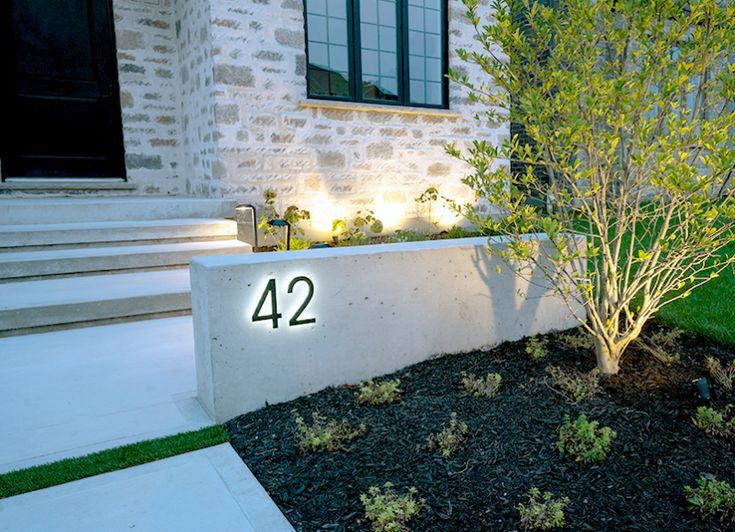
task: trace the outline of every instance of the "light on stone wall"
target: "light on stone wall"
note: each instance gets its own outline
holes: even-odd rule
[[[394,229],[398,227],[405,215],[405,205],[400,203],[379,201],[375,206],[374,212],[377,219],[381,220],[385,229]]]
[[[334,220],[343,219],[347,216],[347,212],[344,206],[335,203],[335,201],[328,198],[319,199],[310,209],[311,215],[311,225],[312,229],[320,233],[332,234],[332,224]]]

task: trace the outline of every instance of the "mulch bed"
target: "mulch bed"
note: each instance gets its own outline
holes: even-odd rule
[[[402,399],[398,404],[379,407],[357,405],[354,387],[333,388],[283,404],[273,405],[235,419],[225,425],[235,449],[297,530],[368,530],[359,495],[390,480],[399,492],[414,485],[428,505],[411,527],[416,530],[518,530],[517,505],[532,486],[572,499],[565,513],[569,530],[727,530],[728,525],[704,521],[687,511],[682,489],[706,473],[735,484],[735,442],[706,435],[693,426],[691,418],[700,402],[690,381],[706,374],[701,362],[706,354],[730,361],[733,351],[689,334],[679,340],[680,363],[669,369],[635,346],[626,352],[620,375],[603,379],[602,392],[575,405],[547,386],[544,369],[549,364],[588,370],[595,366],[592,354],[566,347],[561,333],[547,335],[549,356],[538,363],[525,354],[525,341],[505,343],[489,351],[445,356],[412,366],[393,375],[401,379]],[[580,412],[613,428],[618,435],[606,460],[587,466],[561,456],[555,445],[563,415],[577,416]],[[330,417],[367,425],[367,433],[343,451],[303,454],[297,450],[293,417],[294,408],[309,422],[312,410]],[[452,411],[470,426],[470,436],[465,446],[448,460],[426,449],[426,438],[447,424]],[[463,371],[481,374],[498,371],[502,376],[502,392],[495,398],[476,398],[465,394],[459,382]],[[713,405],[721,408],[735,397],[727,397],[713,386]],[[654,324],[647,332],[661,328]]]

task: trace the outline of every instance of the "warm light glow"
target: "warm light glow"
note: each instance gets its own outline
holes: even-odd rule
[[[442,202],[434,207],[432,215],[433,215],[437,224],[442,228],[449,228],[457,224],[460,218],[457,213]]]
[[[311,219],[311,225],[312,229],[320,233],[332,233],[332,224],[335,219],[344,219],[347,215],[346,209],[341,205],[326,197],[316,201],[310,209]]]
[[[382,201],[376,204],[374,211],[376,218],[382,221],[385,229],[396,229],[405,216],[406,205],[394,202],[382,202]]]

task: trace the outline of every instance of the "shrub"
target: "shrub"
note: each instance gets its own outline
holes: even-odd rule
[[[366,428],[362,423],[356,429],[346,420],[327,420],[316,411],[312,413],[312,425],[307,425],[303,418],[294,410],[295,421],[297,428],[298,447],[302,452],[319,451],[334,451],[343,449],[347,442],[364,435]]]
[[[362,244],[367,238],[369,232],[375,235],[381,234],[384,228],[382,221],[377,218],[372,210],[356,211],[354,219],[350,220],[344,219],[335,219],[332,223],[332,232],[336,234],[335,239],[339,242],[345,244]]]
[[[599,389],[599,384],[600,374],[599,369],[595,368],[586,373],[571,369],[567,370],[554,366],[550,366],[545,369],[550,377],[552,385],[561,390],[564,395],[572,401],[577,402],[595,395]]]
[[[310,212],[293,205],[287,207],[282,216],[276,207],[275,201],[277,196],[276,192],[267,189],[264,193],[264,208],[259,219],[258,228],[262,228],[266,236],[274,239],[277,243],[276,248],[279,250],[286,250],[288,246],[285,238],[287,233],[281,228],[268,223],[274,220],[282,219],[288,222],[291,226],[292,234],[291,249],[305,249],[309,247],[310,243],[302,238],[298,239],[294,237],[303,237],[305,233],[303,229],[300,225],[302,221],[310,220]]]
[[[717,481],[717,479],[701,477],[696,488],[689,486],[685,486],[684,490],[689,509],[703,517],[709,518],[714,517],[718,517],[724,521],[735,521],[735,489],[731,485],[724,481]]]
[[[726,407],[724,411],[719,411],[711,407],[701,406],[697,410],[693,421],[696,427],[710,435],[725,437],[730,437],[735,436],[735,417],[730,416],[731,406]]]
[[[465,441],[469,429],[466,423],[458,420],[456,413],[452,411],[449,425],[444,427],[442,431],[438,433],[429,435],[426,442],[430,451],[440,450],[442,457],[450,457]]]
[[[564,510],[569,502],[569,498],[565,497],[561,498],[554,498],[553,494],[547,491],[542,495],[540,490],[534,487],[528,493],[526,502],[521,502],[517,506],[520,516],[521,525],[524,530],[551,530],[564,527],[565,521]]]
[[[585,415],[580,415],[573,423],[568,416],[564,416],[564,421],[560,429],[557,447],[563,454],[572,457],[577,461],[589,463],[603,460],[609,451],[613,441],[616,437],[616,433],[609,427],[598,428],[600,424],[596,421],[588,421]]]
[[[574,334],[567,334],[562,337],[562,341],[568,348],[589,351],[594,350],[595,347],[594,342],[594,337],[585,331],[579,331]]]
[[[478,377],[473,374],[464,375],[462,379],[462,383],[467,393],[475,397],[494,397],[499,393],[502,377],[497,373],[490,373],[483,377]]]
[[[684,332],[676,328],[675,329],[661,330],[652,333],[647,342],[639,338],[636,343],[639,347],[646,351],[664,365],[669,366],[676,364],[680,361],[680,356],[677,352],[672,353],[678,346],[678,340]]]
[[[735,240],[735,196],[730,188],[735,150],[731,140],[735,122],[735,75],[730,57],[735,46],[735,12],[730,1],[710,0],[683,2],[601,1],[542,2],[510,0],[494,0],[490,16],[487,1],[462,0],[477,36],[470,48],[456,50],[458,58],[483,73],[479,78],[467,74],[467,68],[450,69],[448,78],[466,89],[470,100],[484,108],[479,120],[513,122],[517,133],[497,144],[482,138],[462,147],[448,146],[448,153],[469,165],[471,171],[463,180],[480,200],[456,207],[477,228],[489,228],[504,235],[508,246],[496,253],[524,280],[548,283],[568,304],[569,310],[595,338],[597,362],[602,374],[618,374],[621,356],[646,323],[664,306],[686,297],[735,263],[731,245]],[[570,239],[573,233],[585,240]]]
[[[425,506],[425,500],[416,497],[417,489],[412,486],[405,495],[398,495],[394,493],[392,483],[386,481],[383,492],[377,487],[370,487],[367,494],[361,494],[360,499],[365,509],[365,515],[375,532],[403,532],[409,530],[408,524],[410,520],[420,515],[421,511]]]
[[[543,337],[533,336],[535,337],[531,337],[527,340],[525,349],[526,353],[536,360],[540,360],[546,357],[548,353],[547,348],[548,340]]]
[[[713,357],[705,357],[705,365],[711,377],[716,383],[727,391],[731,392],[735,386],[735,359],[728,364],[723,365],[721,361]]]
[[[362,404],[379,405],[384,405],[391,404],[400,400],[400,394],[401,390],[399,389],[400,379],[387,380],[377,383],[370,379],[360,387],[357,396],[358,402]]]
[[[390,238],[390,242],[408,242],[423,241],[428,240],[429,236],[428,234],[415,231],[408,229],[397,229]]]

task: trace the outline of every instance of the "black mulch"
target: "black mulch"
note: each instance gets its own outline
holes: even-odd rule
[[[727,530],[727,525],[703,521],[687,511],[682,487],[695,484],[702,473],[735,483],[735,442],[707,436],[692,425],[691,417],[699,403],[689,383],[703,374],[702,359],[709,353],[730,361],[734,352],[692,335],[679,340],[682,362],[670,369],[633,347],[626,353],[619,376],[606,379],[600,396],[572,405],[545,384],[544,368],[548,363],[587,370],[595,366],[592,355],[566,348],[557,333],[548,336],[550,357],[538,363],[524,353],[524,341],[505,343],[490,351],[445,356],[396,372],[404,392],[400,403],[383,407],[357,406],[354,387],[333,388],[283,404],[269,406],[226,423],[234,447],[297,530],[367,530],[359,497],[370,486],[393,482],[399,491],[415,485],[428,506],[412,528],[416,530],[510,530],[518,528],[517,504],[532,485],[572,499],[566,513],[569,530]],[[554,444],[563,415],[581,413],[610,426],[619,434],[607,459],[597,465],[582,465],[561,457]],[[367,424],[367,434],[342,452],[302,454],[296,449],[293,408],[310,420],[311,411]],[[425,450],[426,437],[446,424],[453,410],[469,425],[471,435],[465,447],[449,460]],[[478,399],[464,394],[459,383],[461,371],[478,373],[497,372],[503,376],[502,393],[494,399]],[[720,407],[735,400],[715,390],[714,405]]]

